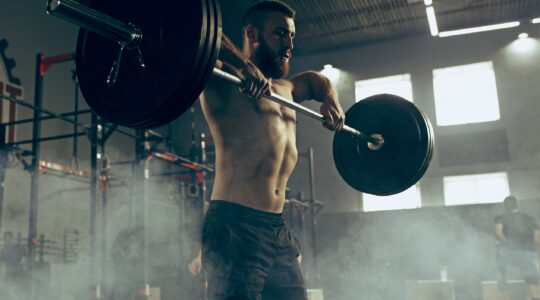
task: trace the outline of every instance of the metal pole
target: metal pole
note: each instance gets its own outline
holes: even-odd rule
[[[318,264],[317,257],[318,253],[317,249],[316,230],[317,223],[315,207],[316,203],[315,187],[314,166],[314,151],[311,146],[309,149],[309,171],[308,169],[309,175],[310,199],[310,204],[311,226],[311,239],[313,268],[315,276],[315,278],[319,278],[318,269]]]
[[[207,172],[203,169],[198,172],[202,172],[201,183],[200,181],[201,189],[201,193],[200,220],[202,221],[204,217],[204,209],[205,205],[208,200],[207,197],[207,193],[206,176]],[[199,144],[200,152],[199,162],[201,166],[206,166],[207,157],[206,152],[206,136],[203,132],[200,135],[200,146]]]
[[[20,105],[31,109],[35,111],[39,111],[39,115],[42,113],[44,113],[55,118],[74,124],[75,124],[84,130],[86,129],[86,127],[83,123],[75,122],[71,119],[64,116],[42,108],[41,103],[39,107],[35,104],[33,105],[26,102],[22,100],[16,99],[16,98],[0,94],[0,99],[1,99]],[[39,78],[43,78],[41,74]],[[36,118],[41,120],[41,117]],[[36,115],[36,113],[33,114]]]
[[[98,126],[99,124],[97,114],[92,114],[91,121],[90,136],[89,138],[91,146],[90,161],[90,211],[89,244],[89,260],[90,266],[89,270],[90,274],[90,289],[97,288],[98,282],[96,266],[97,259],[96,258],[97,226],[96,222],[97,216],[97,199],[98,177],[97,167],[98,145]]]
[[[101,158],[102,162],[101,167],[100,177],[101,199],[102,203],[101,208],[101,253],[101,285],[104,286],[107,284],[107,288],[112,287],[106,283],[110,282],[109,281],[107,276],[108,272],[107,268],[108,264],[107,245],[108,241],[107,237],[108,215],[107,217],[108,199],[108,175],[109,177],[108,160],[105,155],[106,145],[106,140],[103,135],[105,134],[103,128],[100,132],[99,147],[100,145]]]
[[[73,134],[75,135],[77,132],[78,115],[79,107],[79,100],[78,102],[79,94],[79,87],[77,79],[76,72],[72,70],[72,79],[74,83],[74,107],[73,111],[74,113]],[[78,152],[78,137],[74,136],[73,140],[72,151],[72,160],[77,158]]]
[[[36,140],[32,139],[28,140],[17,141],[5,144],[9,146],[14,146],[32,143],[37,142],[37,143],[55,140],[57,140],[69,138],[73,138],[78,136],[82,136],[88,134],[85,132],[78,132],[80,133],[72,134],[66,134],[41,138],[40,138]]]
[[[37,109],[33,111],[33,117],[34,119],[32,131],[32,161],[30,169],[31,175],[30,201],[29,208],[29,222],[28,235],[27,239],[29,260],[30,280],[30,299],[34,299],[34,284],[33,273],[35,258],[35,247],[34,240],[37,236],[38,199],[39,191],[39,171],[40,145],[39,141],[41,133],[41,122],[39,119],[41,115],[41,111]],[[34,108],[41,108],[42,104],[43,82],[43,76],[40,71],[42,60],[44,56],[39,52],[36,56],[35,82],[34,91]]]
[[[4,196],[4,185],[7,168],[9,151],[7,148],[5,143],[6,137],[5,132],[6,134],[6,126],[0,124],[0,231],[1,233],[2,218],[3,214]]]
[[[147,220],[146,191],[146,176],[148,160],[146,156],[145,141],[145,131],[139,129],[135,131],[136,138],[135,141],[135,158],[134,173],[133,188],[134,216],[135,214],[134,223],[136,228],[141,228],[143,233],[143,252],[140,259],[141,260],[140,264],[141,268],[133,278],[139,288],[147,291],[146,287],[148,283],[148,239],[150,235],[148,231]]]
[[[2,125],[9,126],[22,124],[29,123],[30,123],[36,120],[32,118],[27,118],[29,119],[24,119],[13,121],[2,123]],[[76,113],[74,112],[62,113],[58,114],[63,117],[70,116],[77,114],[84,114],[91,113],[92,111],[88,109],[89,110],[81,110]],[[40,118],[38,119],[42,121],[53,119],[57,118],[54,116],[48,115],[50,116],[44,116]]]

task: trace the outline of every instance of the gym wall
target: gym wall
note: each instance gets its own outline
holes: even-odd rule
[[[540,141],[536,138],[540,120],[536,117],[540,111],[538,77],[540,73],[540,65],[535,63],[540,57],[538,50],[526,55],[513,53],[510,46],[524,29],[520,28],[445,38],[423,37],[408,38],[356,48],[345,49],[293,58],[291,73],[309,70],[321,70],[324,64],[330,64],[341,70],[341,79],[338,85],[339,98],[345,111],[355,102],[354,85],[357,80],[407,73],[411,74],[414,101],[431,119],[435,133],[435,148],[433,160],[426,174],[419,183],[424,207],[444,205],[442,180],[444,176],[497,172],[508,172],[510,191],[520,199],[537,199],[540,188],[537,183],[540,178]],[[499,121],[465,125],[439,127],[436,122],[432,78],[432,69],[493,60],[501,117]],[[325,201],[327,205],[322,212],[357,211],[361,209],[361,194],[345,184],[336,171],[332,158],[332,133],[322,130],[313,135],[315,127],[312,121],[300,116],[298,124],[298,144],[300,149],[311,145],[315,148],[317,193],[319,200]],[[303,175],[305,166],[300,163],[290,183],[295,191],[307,186],[307,179]],[[527,31],[538,44],[538,27],[531,26]],[[318,104],[307,103],[313,109],[318,110]]]

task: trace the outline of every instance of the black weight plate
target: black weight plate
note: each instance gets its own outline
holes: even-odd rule
[[[368,135],[376,133],[383,135],[385,141],[382,148],[375,151],[369,149],[365,139],[353,136],[346,132],[337,132],[334,137],[333,146],[333,152],[336,168],[345,181],[354,188],[363,192],[380,196],[395,194],[403,191],[416,183],[426,171],[433,151],[432,132],[423,114],[413,103],[394,95],[383,94],[366,98],[353,105],[346,113],[346,124]]]
[[[139,128],[153,128],[165,125],[178,117],[182,113],[186,111],[196,100],[192,95],[193,92],[204,87],[200,87],[200,80],[204,65],[205,65],[212,47],[213,23],[212,13],[210,10],[209,0],[201,0],[201,4],[203,5],[203,10],[205,14],[204,22],[205,26],[203,26],[205,38],[200,40],[199,50],[196,62],[188,72],[192,75],[191,81],[187,84],[179,87],[179,89],[184,89],[184,95],[183,99],[169,99],[170,103],[161,107],[156,116],[156,117],[146,120],[146,122],[142,124],[138,124]]]
[[[418,111],[422,114],[424,118],[431,138],[430,139],[429,147],[428,152],[428,156],[427,156],[422,169],[420,170],[419,171],[419,176],[422,177],[425,173],[430,165],[433,154],[434,146],[435,148],[435,143],[433,127],[430,121],[430,120],[424,112],[419,108],[418,107]]]
[[[209,59],[209,63],[206,67],[206,72],[203,73],[202,84],[204,88],[213,74],[213,70],[216,64],[221,46],[222,34],[222,19],[221,12],[218,0],[211,0],[214,6],[214,28],[213,26],[214,32],[214,46],[211,51]],[[199,94],[197,92],[197,97]]]
[[[211,0],[202,0],[203,8],[206,12],[205,23],[206,34],[204,39],[201,39],[201,43],[198,61],[190,72],[192,75],[192,79],[190,84],[185,86],[186,89],[184,99],[191,99],[191,101],[183,101],[180,99],[171,99],[171,103],[162,107],[161,111],[159,111],[158,117],[148,120],[140,126],[146,128],[152,128],[162,126],[175,119],[179,116],[178,112],[185,112],[196,101],[198,94],[194,95],[196,92],[200,93],[204,87],[202,80],[205,72],[209,72],[206,69],[211,56],[211,52],[213,51],[215,30],[214,9]]]
[[[208,0],[208,6],[209,15],[208,20],[208,31],[209,33],[208,44],[205,48],[205,53],[203,65],[200,66],[200,70],[197,73],[197,84],[188,97],[195,99],[200,95],[200,91],[205,87],[209,79],[212,74],[212,70],[215,66],[220,46],[222,32],[221,29],[221,16],[219,7],[217,1],[213,0]],[[187,110],[189,107],[184,107],[188,102],[179,102],[175,109],[183,111]]]
[[[79,34],[76,57],[77,69],[81,89],[89,106],[99,115],[105,119],[114,123],[139,128],[149,120],[163,117],[158,114],[162,108],[178,101],[192,101],[196,100],[184,97],[186,92],[192,90],[193,70],[204,44],[200,42],[206,38],[206,13],[200,1],[192,1],[187,5],[181,1],[163,0],[151,5],[142,0],[133,0],[127,5],[124,1],[98,0],[91,3],[91,7],[121,21],[135,24],[142,29],[144,35],[141,48],[146,66],[146,70],[139,70],[136,51],[124,51],[118,81],[112,88],[107,85],[106,80],[111,67],[118,56],[120,47],[114,42],[82,29]],[[183,112],[177,111],[178,116]]]
[[[428,132],[429,140],[427,154],[424,161],[421,165],[416,176],[412,176],[411,179],[412,182],[411,185],[415,184],[419,180],[420,180],[427,170],[431,162],[432,155],[434,147],[434,135],[431,123],[429,119],[426,115],[420,108],[415,105],[411,105],[413,106],[409,106],[409,111],[410,110],[412,114],[417,115],[423,119],[424,123],[419,121],[418,124],[421,130]]]

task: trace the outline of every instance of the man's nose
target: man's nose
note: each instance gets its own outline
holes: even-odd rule
[[[293,45],[293,39],[289,36],[285,38],[284,45],[285,48],[292,50],[294,46]]]

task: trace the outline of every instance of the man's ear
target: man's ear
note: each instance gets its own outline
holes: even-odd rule
[[[259,39],[259,29],[252,25],[247,25],[245,31],[245,35],[247,39],[247,41],[251,44],[258,43]]]

